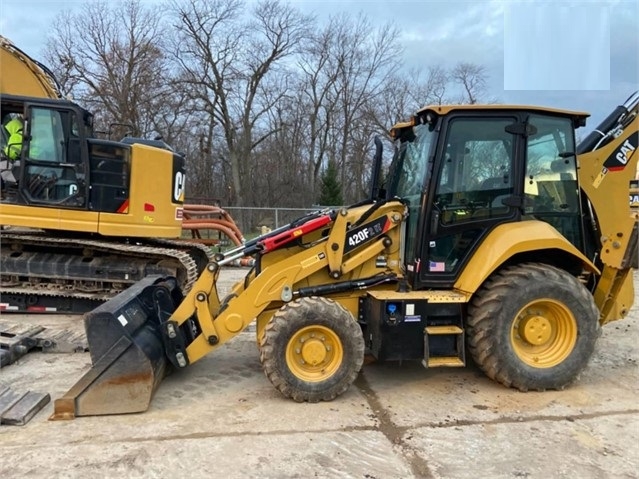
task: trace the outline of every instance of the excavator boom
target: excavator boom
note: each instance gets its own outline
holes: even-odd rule
[[[16,46],[8,39],[0,35],[0,70],[12,73],[0,75],[0,92],[4,93],[9,92],[14,95],[54,99],[63,97],[60,86],[51,71],[45,66],[32,58]]]

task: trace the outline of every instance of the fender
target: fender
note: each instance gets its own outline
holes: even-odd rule
[[[488,277],[493,272],[513,256],[520,253],[531,252],[539,253],[543,250],[560,250],[572,256],[577,260],[582,262],[585,269],[600,275],[600,273],[596,266],[554,228],[550,224],[537,220],[530,220],[517,223],[502,224],[493,229],[475,251],[472,258],[466,266],[455,284],[453,288],[469,293],[475,293]]]

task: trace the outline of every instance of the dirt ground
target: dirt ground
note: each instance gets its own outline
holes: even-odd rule
[[[0,426],[0,478],[37,477],[187,477],[278,478],[339,477],[358,478],[639,478],[639,344],[639,304],[625,320],[605,326],[593,359],[577,383],[562,392],[522,393],[504,388],[485,377],[476,367],[426,370],[419,364],[367,364],[353,387],[332,403],[298,404],[281,396],[263,375],[253,333],[250,329],[216,352],[178,374],[171,375],[161,384],[148,411],[142,414],[81,418],[71,421],[47,421],[53,409],[52,402],[24,427]],[[61,354],[29,353],[17,363],[0,370],[0,381],[17,388],[51,393],[52,399],[62,396],[90,367],[89,353]],[[19,318],[53,327],[83,327],[79,317],[31,316]],[[241,270],[223,271],[226,285],[244,274]],[[639,292],[639,276],[634,277]]]

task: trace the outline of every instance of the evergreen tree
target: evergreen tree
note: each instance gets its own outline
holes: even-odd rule
[[[321,185],[320,196],[318,201],[321,206],[339,206],[343,205],[343,201],[341,185],[338,181],[338,171],[334,161],[329,161],[327,167],[321,175]]]

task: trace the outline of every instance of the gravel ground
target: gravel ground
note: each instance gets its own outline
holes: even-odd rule
[[[297,404],[280,396],[262,373],[253,331],[244,332],[218,351],[179,373],[169,376],[160,386],[148,411],[142,414],[80,418],[73,421],[47,421],[54,407],[50,404],[24,427],[0,426],[0,478],[37,477],[176,477],[290,478],[325,477],[371,478],[639,478],[639,367],[639,308],[635,306],[627,319],[605,326],[593,359],[577,383],[563,391],[522,393],[504,388],[485,377],[476,367],[426,370],[416,363],[366,365],[356,382],[344,395],[331,403]],[[60,397],[91,366],[88,353],[64,354],[29,353],[17,363],[0,370],[0,380],[15,388],[49,392],[53,398]],[[56,327],[83,328],[79,317],[31,316],[21,319]],[[222,273],[224,289],[244,275],[246,271],[229,269]]]

